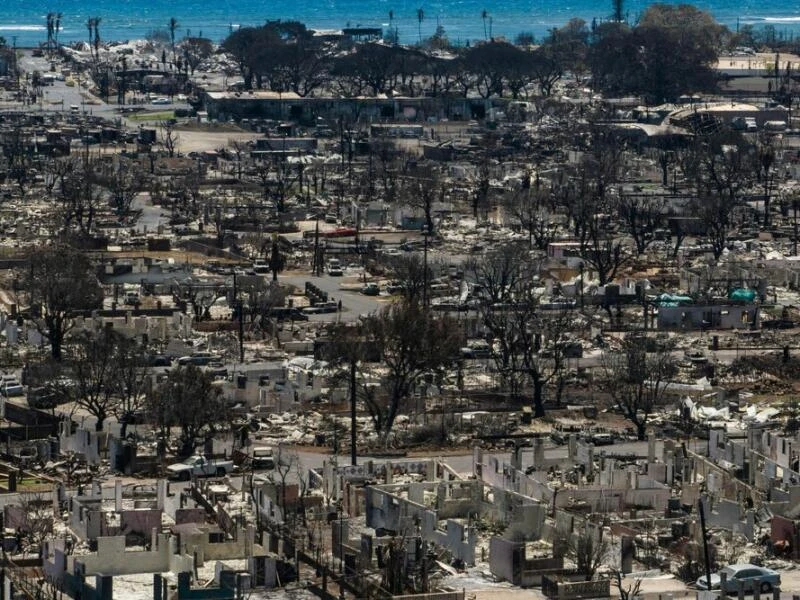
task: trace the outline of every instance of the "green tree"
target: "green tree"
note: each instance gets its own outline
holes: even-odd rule
[[[229,35],[222,44],[222,48],[234,58],[240,73],[244,81],[244,85],[246,89],[252,89],[253,79],[253,66],[256,60],[257,54],[259,34],[258,28],[254,27],[245,27],[238,29]]]
[[[590,50],[590,62],[596,86],[610,94],[624,94],[633,93],[646,95],[651,102],[671,101],[684,93],[713,90],[716,85],[715,64],[727,30],[715,21],[711,15],[690,5],[653,4],[647,9],[633,29],[618,21],[602,24],[595,30],[595,40]]]
[[[445,30],[441,24],[436,27],[434,34],[427,41],[425,45],[432,50],[444,50],[450,48],[450,43]]]
[[[302,97],[308,95],[327,81],[330,69],[330,52],[326,45],[301,23],[294,21],[268,21],[264,26],[244,28],[230,34],[222,44],[222,48],[234,57],[248,89],[252,87],[254,82],[257,89],[266,86],[275,91],[293,91]]]
[[[515,86],[513,91],[516,96],[524,86],[523,81],[529,81],[532,75],[532,54],[504,41],[491,41],[473,46],[466,51],[463,57],[462,65],[472,76],[479,94],[484,98],[488,98],[494,95],[502,96],[504,89],[509,81]]]
[[[365,93],[376,95],[389,91],[397,85],[405,57],[412,52],[402,47],[371,43],[359,45],[355,52],[337,57],[332,66],[332,73],[341,92],[345,95],[361,95]]]
[[[645,11],[634,31],[643,51],[640,55],[643,69],[642,91],[657,101],[674,100],[683,93],[697,91],[708,91],[716,88],[716,75],[714,69],[726,29],[715,21],[711,15],[691,5],[653,4]]]
[[[587,59],[590,33],[585,21],[574,17],[564,26],[551,32],[542,45],[542,49],[556,62],[562,71],[569,71],[577,80],[587,69]]]

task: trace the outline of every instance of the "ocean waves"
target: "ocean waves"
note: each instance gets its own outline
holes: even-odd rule
[[[270,19],[299,20],[314,28],[330,30],[350,26],[381,27],[388,29],[389,13],[403,43],[414,43],[421,37],[430,37],[441,24],[450,40],[462,44],[492,36],[512,39],[520,32],[532,32],[538,39],[575,16],[588,22],[608,19],[611,11],[610,0],[493,0],[274,0],[267,4],[259,0],[246,0],[205,3],[199,0],[122,0],[99,4],[89,0],[50,0],[47,10],[63,14],[61,42],[85,40],[87,18],[100,16],[100,37],[104,40],[124,40],[144,37],[154,29],[165,29],[171,16],[179,21],[178,35],[201,35],[220,42],[238,24],[242,26],[259,25]],[[800,32],[800,11],[786,10],[786,4],[767,5],[753,0],[706,0],[695,3],[699,8],[709,11],[722,23],[734,28],[739,24],[772,25],[781,30]],[[6,0],[0,7],[0,35],[15,35],[18,46],[32,46],[44,41],[46,30],[41,6],[26,0]],[[629,19],[634,22],[650,3],[643,0],[627,0],[625,9]],[[419,22],[417,10],[421,6],[424,18]]]

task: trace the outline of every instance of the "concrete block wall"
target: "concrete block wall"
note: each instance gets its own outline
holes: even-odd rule
[[[108,575],[136,574],[140,573],[191,570],[193,566],[193,556],[177,555],[176,540],[168,534],[160,534],[156,536],[157,543],[148,551],[125,551],[125,536],[107,537],[97,538],[98,548],[96,553],[78,556],[68,556],[67,561],[67,571],[74,572],[75,564],[81,564],[86,575],[102,573]]]

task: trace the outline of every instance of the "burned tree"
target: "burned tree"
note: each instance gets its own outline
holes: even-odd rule
[[[116,400],[114,404],[114,413],[121,427],[120,437],[125,439],[128,425],[134,422],[137,412],[144,408],[147,393],[150,389],[151,381],[148,370],[147,349],[145,344],[136,339],[119,336],[113,357],[114,388]]]
[[[108,190],[112,206],[119,216],[124,216],[128,213],[137,194],[143,191],[143,173],[138,164],[131,160],[121,157],[115,157],[110,169],[98,175],[98,184]]]
[[[773,143],[773,137],[764,137],[759,139],[756,145],[756,170],[757,178],[763,189],[764,214],[762,223],[765,228],[770,226],[770,210],[772,190],[776,176],[776,172],[774,168],[776,159],[776,150]]]
[[[26,493],[19,496],[18,505],[19,511],[23,518],[22,522],[18,524],[17,531],[29,552],[33,550],[39,551],[42,543],[54,533],[55,516],[53,512],[53,502],[42,494],[34,493]],[[23,552],[26,548],[19,548],[17,552]]]
[[[651,353],[651,340],[643,336],[634,336],[626,339],[621,350],[604,354],[602,364],[604,378],[601,385],[622,415],[634,425],[639,440],[645,439],[647,425],[654,408],[661,403],[666,393],[668,384],[677,371],[677,366],[669,346],[658,347]]]
[[[160,429],[167,433],[172,426],[179,426],[178,454],[183,457],[191,455],[197,447],[212,439],[217,433],[227,426],[227,407],[219,387],[214,385],[210,376],[192,364],[171,369],[165,380],[155,388],[148,398],[148,408]]]
[[[412,208],[422,211],[425,221],[425,231],[427,235],[435,235],[435,227],[433,217],[434,203],[441,203],[445,200],[446,188],[436,176],[428,178],[423,178],[406,181],[403,190],[403,194],[405,203]]]
[[[579,573],[583,575],[586,581],[591,581],[599,568],[607,563],[612,548],[609,540],[603,536],[603,528],[587,524],[584,528],[569,535],[565,541],[568,554],[575,563]]]
[[[325,357],[330,363],[334,382],[346,380],[350,404],[351,430],[350,429],[351,459],[352,466],[357,464],[356,441],[357,420],[356,420],[358,399],[370,393],[369,388],[365,383],[366,377],[363,371],[367,362],[373,361],[370,350],[370,345],[367,341],[364,327],[360,321],[353,324],[338,323],[331,326],[328,331],[328,337],[329,341],[325,348]]]
[[[508,245],[489,253],[485,259],[469,266],[470,277],[482,291],[479,310],[484,327],[495,342],[493,358],[506,390],[514,397],[520,398],[527,385],[531,386],[535,417],[544,416],[544,392],[547,385],[559,379],[565,369],[571,331],[576,325],[576,317],[570,310],[542,311],[540,299],[533,291],[536,266],[531,264],[525,248],[518,245]]]
[[[45,180],[58,205],[58,211],[63,222],[63,228],[66,233],[73,233],[85,237],[92,233],[96,217],[104,203],[104,193],[102,187],[99,183],[94,162],[85,157],[56,160],[49,165]]]
[[[734,224],[733,217],[736,210],[741,205],[743,191],[752,185],[760,168],[756,151],[739,135],[718,134],[698,141],[682,155],[682,165],[687,178],[693,183],[698,199],[696,210],[698,215],[706,226],[706,237],[711,245],[715,259],[719,260],[728,243],[728,236]]]
[[[399,286],[399,291],[406,301],[413,304],[422,304],[426,297],[426,287],[431,283],[433,270],[430,266],[419,253],[386,257],[386,267]]]
[[[528,175],[521,189],[512,192],[504,204],[510,216],[514,218],[528,235],[529,246],[544,251],[556,235],[556,228],[553,223],[552,216],[547,204],[550,195],[549,191],[531,186],[530,177]]]
[[[369,388],[363,399],[377,434],[385,444],[403,404],[410,396],[419,377],[428,372],[440,372],[455,363],[461,343],[459,329],[449,316],[435,317],[418,304],[400,301],[391,305],[365,319],[363,323],[364,339],[373,347],[382,359],[382,368],[375,372],[384,385]]]
[[[115,356],[120,334],[105,328],[96,333],[84,331],[77,335],[69,347],[69,362],[77,387],[77,404],[96,418],[96,431],[102,431],[105,420],[114,410],[117,374],[115,370],[116,365]]]
[[[617,204],[618,208],[618,213],[627,229],[629,234],[633,240],[638,254],[643,254],[655,239],[656,231],[662,224],[663,220],[665,205],[664,199],[632,194],[622,194]]]
[[[99,307],[102,303],[103,295],[92,265],[84,253],[64,243],[58,243],[53,245],[37,248],[29,256],[30,266],[22,272],[22,287],[28,293],[31,319],[38,330],[50,343],[52,356],[56,361],[62,358],[62,345],[67,332],[74,326],[74,317],[83,311],[88,311]]]
[[[159,123],[160,133],[160,142],[170,158],[174,157],[177,148],[180,141],[180,137],[176,130],[174,121],[166,120]]]

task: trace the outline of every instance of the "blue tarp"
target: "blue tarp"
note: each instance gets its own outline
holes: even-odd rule
[[[734,300],[740,301],[751,302],[755,299],[756,295],[755,291],[751,289],[738,288],[731,291],[729,295],[729,299]]]

